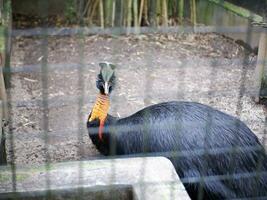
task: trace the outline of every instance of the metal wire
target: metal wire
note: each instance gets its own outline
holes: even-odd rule
[[[88,97],[85,91],[85,80],[84,75],[87,70],[93,67],[92,64],[85,63],[85,37],[92,34],[117,36],[128,33],[136,33],[136,28],[125,28],[119,27],[103,29],[99,27],[89,28],[85,27],[83,23],[82,18],[86,11],[82,8],[84,1],[79,1],[80,6],[79,10],[83,11],[78,28],[50,28],[46,27],[22,30],[13,30],[12,37],[37,37],[41,38],[41,49],[42,55],[41,64],[16,67],[11,67],[10,74],[23,73],[34,73],[41,76],[42,88],[42,94],[40,99],[22,101],[24,100],[16,101],[12,100],[12,96],[9,96],[9,110],[19,107],[26,107],[29,109],[42,108],[42,134],[31,133],[26,137],[26,133],[13,133],[13,127],[12,119],[10,119],[8,139],[11,148],[10,155],[12,174],[12,180],[13,192],[16,192],[17,183],[14,138],[23,140],[27,140],[27,137],[38,137],[44,140],[45,163],[46,167],[46,198],[50,200],[51,196],[50,168],[51,160],[49,145],[54,138],[66,138],[76,132],[79,145],[84,143],[83,135],[87,134],[84,125],[83,109],[87,104]],[[218,77],[217,67],[220,67],[218,60],[210,59],[212,65],[209,77],[210,83],[208,91],[200,92],[196,89],[189,92],[182,90],[176,93],[178,99],[183,99],[185,95],[192,95],[198,92],[199,97],[206,97],[211,101],[211,97],[237,97],[236,110],[236,114],[239,118],[242,114],[242,98],[249,95],[253,92],[251,88],[246,88],[246,77],[250,70],[247,66],[251,64],[247,53],[242,60],[231,60],[231,63],[242,64],[241,82],[237,95],[235,89],[219,90],[213,87],[214,80]],[[212,115],[208,112],[206,117],[207,121],[206,125],[205,148],[201,149],[186,151],[176,151],[148,153],[148,146],[146,146],[148,139],[148,127],[144,127],[143,149],[144,153],[134,155],[120,156],[118,157],[147,156],[186,157],[193,157],[201,155],[216,155],[226,153],[230,153],[232,166],[234,166],[235,159],[235,155],[241,152],[265,151],[261,146],[255,146],[241,147],[237,145],[230,148],[216,148],[208,149],[209,143],[208,139],[210,134],[212,123]],[[223,17],[217,14],[217,26],[173,27],[155,27],[156,21],[152,21],[150,27],[140,27],[140,34],[150,34],[154,33],[169,34],[209,33],[214,32],[222,34],[227,33],[241,33],[246,34],[246,43],[250,43],[252,32],[260,32],[267,31],[256,27],[252,27],[250,22],[247,27],[243,26],[225,27],[221,25]],[[48,64],[48,37],[74,36],[79,38],[78,44],[79,63],[70,63]],[[78,96],[59,97],[49,98],[49,74],[54,72],[64,70],[64,71],[78,69]],[[76,129],[49,132],[49,110],[52,108],[58,108],[62,106],[71,105],[78,103],[78,108],[77,113],[79,122]],[[254,177],[267,176],[267,171],[260,171],[263,159],[259,159],[257,171],[250,173],[234,173],[234,169],[227,174],[212,176],[191,177],[182,179],[183,183],[199,183],[203,186],[207,181],[242,179]],[[157,51],[153,49],[151,57],[146,58],[145,61],[148,68],[145,73],[144,104],[146,106],[151,104],[152,97],[151,92],[154,83],[151,76],[155,67],[153,58],[157,55]],[[80,159],[88,159],[82,146],[77,146],[77,154]],[[79,181],[80,185],[84,185],[83,176],[83,166],[81,161],[78,169],[79,175]],[[116,173],[115,162],[110,165],[113,175],[110,181],[116,180]],[[112,158],[116,157],[116,143],[113,143],[110,150]],[[48,5],[44,1],[41,5],[44,16],[46,16],[48,9]],[[191,67],[186,66],[187,58],[180,61],[185,65],[180,67],[185,71]],[[203,187],[199,188],[198,199],[202,199],[204,195]],[[266,116],[263,142],[264,144],[266,140],[267,117]],[[141,169],[144,175],[146,172],[146,161],[145,159]],[[113,55],[119,54],[115,45],[111,53]],[[77,199],[83,196],[83,187],[81,187]],[[156,19],[156,12],[150,11],[151,18]],[[143,199],[145,196],[146,184],[142,189]],[[240,122],[236,120],[236,129],[240,129]],[[183,88],[186,85],[177,83],[177,88]],[[144,182],[144,176],[140,176],[140,183]],[[150,113],[145,113],[146,120],[150,117]],[[128,126],[121,126],[120,129],[127,130]],[[177,122],[175,125],[179,131],[180,126]],[[111,130],[115,130],[119,127],[111,127]],[[123,24],[122,15],[119,23]],[[90,1],[87,0],[86,7],[88,7]],[[113,59],[112,62],[116,63],[119,60]],[[114,112],[117,112],[118,108],[114,107]],[[152,5],[156,11],[156,5],[152,4]],[[186,77],[179,77],[181,81]],[[159,92],[158,96],[165,96]],[[173,198],[172,192],[169,199]],[[208,174],[206,170],[202,174]],[[209,170],[207,165],[204,169]],[[129,128],[140,128],[138,126]]]
[[[42,77],[41,75],[42,89],[42,108],[43,110],[42,123],[43,121],[42,128],[45,137],[44,138],[44,149],[46,173],[46,197],[47,199],[51,199],[51,188],[50,173],[51,157],[49,151],[50,138],[49,137],[49,113],[48,98],[49,94],[48,87],[48,68],[47,64],[48,60],[48,38],[45,33],[46,33],[47,29],[46,28],[42,29],[43,32],[41,42],[42,42],[41,49],[42,54],[41,67],[41,71]],[[39,5],[41,8],[42,6],[43,14],[42,12],[43,20],[44,20],[47,15],[48,7],[48,3],[45,1],[41,1]]]
[[[83,140],[84,128],[83,130],[84,125],[83,121],[84,121],[82,113],[83,113],[84,97],[85,89],[84,91],[85,85],[84,87],[85,82],[83,76],[85,70],[84,55],[85,50],[84,47],[84,41],[85,41],[83,29],[81,29],[78,33],[78,44],[80,48],[78,49],[79,57],[79,61],[78,80],[78,84],[79,96],[82,98],[79,98],[78,105],[78,111],[77,113],[79,122],[78,125],[77,138],[80,144],[78,147],[77,151],[78,151],[77,155],[81,158],[83,158],[84,152],[84,148],[80,145],[83,144]],[[83,180],[84,168],[83,170],[82,162],[80,162],[78,171],[79,173],[78,178],[79,176],[79,185],[83,186]],[[84,196],[84,191],[83,187],[80,187],[79,192],[76,198],[79,199],[79,197]],[[83,28],[83,23],[82,16],[79,16],[79,25]],[[83,9],[81,8],[85,1],[81,0],[80,3],[80,10]]]

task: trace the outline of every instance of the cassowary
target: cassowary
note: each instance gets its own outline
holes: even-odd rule
[[[89,136],[94,144],[101,153],[105,155],[162,155],[168,157],[172,162],[188,193],[192,199],[222,199],[245,198],[256,198],[267,199],[267,158],[265,152],[258,139],[250,129],[242,122],[238,119],[208,106],[199,103],[189,102],[176,102],[176,101],[161,103],[147,107],[126,118],[117,118],[107,114],[109,106],[109,95],[113,88],[115,79],[114,66],[107,63],[100,63],[101,69],[96,85],[100,92],[98,100],[88,118],[87,125]]]

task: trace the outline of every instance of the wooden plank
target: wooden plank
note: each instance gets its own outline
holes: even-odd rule
[[[3,64],[4,69],[3,74],[4,75],[5,87],[8,88],[11,86],[10,81],[10,63],[11,45],[11,39],[12,21],[12,16],[11,1],[9,0],[5,0],[2,6],[3,6],[3,10],[2,27],[3,27],[2,31],[3,31],[1,34],[4,38],[4,55],[2,56],[4,60],[4,66]]]
[[[267,69],[267,34],[266,32],[262,32],[260,36],[257,63],[255,70],[254,88],[253,89],[254,93],[253,94],[254,97],[256,102],[260,102],[260,98],[266,98],[267,96],[267,73],[266,75]]]
[[[254,82],[252,95],[257,103],[260,101],[260,98],[267,98],[267,60],[266,62],[267,54],[267,35],[266,31],[263,31],[260,36],[259,42],[259,46],[257,62],[254,74]],[[266,19],[262,16],[256,14],[247,9],[244,8],[233,4],[226,1],[216,0],[208,0],[208,1],[213,3],[224,8],[225,9],[234,13],[240,16],[251,20],[253,22],[251,23],[260,24],[264,24],[265,21],[266,23]]]
[[[6,28],[2,27],[0,29],[0,99],[2,102],[2,106],[4,108],[0,110],[4,113],[1,113],[2,116],[3,114],[3,118],[6,119],[8,118],[7,105],[7,97],[5,83],[3,73],[3,69],[5,66],[5,52],[6,54],[5,45],[6,44],[5,37],[5,29]]]
[[[240,16],[246,18],[250,19],[254,22],[259,23],[263,22],[263,17],[252,12],[246,9],[239,6],[237,6],[233,4],[226,1],[218,0],[207,0],[209,1],[224,8],[225,9],[235,13]]]

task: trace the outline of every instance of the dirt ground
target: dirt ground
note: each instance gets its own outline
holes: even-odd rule
[[[262,142],[266,114],[263,106],[255,104],[250,96],[256,57],[251,54],[248,64],[244,66],[244,60],[245,50],[231,39],[215,34],[208,34],[153,35],[121,36],[100,36],[96,35],[83,37],[74,36],[68,37],[49,37],[47,41],[38,38],[22,37],[13,38],[13,45],[11,61],[12,67],[12,87],[9,91],[12,103],[12,129],[13,143],[11,139],[11,133],[7,133],[8,159],[13,145],[15,164],[32,164],[44,162],[48,160],[52,162],[93,158],[100,155],[94,147],[88,137],[86,127],[86,120],[97,94],[95,84],[96,76],[99,71],[98,62],[107,61],[116,64],[117,84],[115,89],[111,96],[111,103],[110,114],[122,117],[128,116],[146,106],[160,102],[172,100],[194,101],[203,103],[240,118],[253,130]],[[46,54],[48,63],[46,64]]]

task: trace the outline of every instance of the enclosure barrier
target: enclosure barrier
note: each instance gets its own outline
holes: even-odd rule
[[[267,15],[266,12],[264,18],[263,22],[265,23],[260,23],[264,31],[261,33],[259,43],[258,58],[256,67],[255,72],[255,88],[258,88],[258,96],[255,95],[255,99],[257,103],[258,102],[260,101],[260,98],[266,99],[267,97]]]
[[[258,53],[258,58],[256,67],[255,72],[254,91],[252,94],[256,102],[260,102],[261,97],[262,98],[266,98],[267,96],[267,82],[266,84],[267,76],[267,64],[266,60],[267,56],[267,22],[266,13],[262,13],[261,12],[262,16],[252,12],[249,10],[235,5],[226,1],[216,0],[208,0],[211,2],[224,8],[225,9],[230,11],[242,17],[249,19],[252,25],[252,26],[256,26],[261,27],[260,36],[259,34]]]
[[[54,199],[72,199],[79,198],[92,200],[97,199],[104,199],[108,200],[112,199],[154,200],[170,200],[174,199],[187,200],[191,200],[185,190],[183,185],[179,179],[172,164],[168,159],[161,157],[150,157],[146,158],[136,158],[118,159],[98,160],[92,161],[70,162],[54,164],[50,165],[48,172],[45,166],[40,166],[17,168],[17,190],[13,192],[12,183],[12,171],[7,167],[1,167],[0,183],[0,199],[26,199],[37,200],[45,198]],[[50,176],[49,189],[45,185],[47,176]],[[115,173],[111,170],[115,168]]]
[[[46,164],[41,166],[27,167],[17,167],[11,157],[11,167],[1,167],[0,184],[0,199],[12,198],[19,199],[38,199],[55,197],[72,198],[81,197],[82,193],[87,197],[108,199],[113,198],[146,199],[179,199],[189,199],[186,193],[172,166],[168,160],[161,158],[145,158],[125,159],[73,162],[69,162],[58,164],[51,164],[49,158],[49,152],[46,155]],[[133,11],[133,16],[128,13],[123,22],[125,26],[117,28],[113,27],[114,15],[114,10],[108,13],[112,18],[104,18],[104,5],[102,5],[104,1],[94,1],[100,3],[100,27],[88,28],[43,28],[20,30],[13,31],[13,36],[36,36],[42,38],[42,58],[40,64],[29,66],[18,67],[11,69],[7,69],[7,74],[19,72],[41,72],[43,88],[41,99],[16,102],[18,106],[26,105],[30,107],[42,107],[43,111],[44,129],[42,134],[29,134],[30,136],[39,137],[44,141],[46,152],[48,152],[49,138],[54,134],[48,131],[48,120],[46,111],[53,106],[58,106],[57,102],[47,98],[47,75],[49,70],[60,69],[64,70],[75,69],[79,70],[79,87],[84,88],[84,84],[81,78],[85,69],[83,61],[84,55],[82,41],[80,44],[81,49],[79,49],[80,59],[80,63],[69,64],[69,63],[56,64],[50,65],[47,60],[47,37],[54,36],[66,35],[70,36],[74,35],[82,37],[92,34],[110,34],[114,35],[136,33],[136,29],[131,27],[132,24],[141,24],[141,15],[136,12],[136,1],[129,1],[135,3],[127,8]],[[251,26],[240,27],[198,26],[189,27],[183,26],[167,27],[166,12],[166,6],[163,2],[162,6],[163,10],[162,26],[140,27],[139,33],[189,33],[218,32],[223,34],[235,32],[243,34],[247,36],[245,42],[250,43]],[[242,79],[238,98],[238,114],[240,114],[241,106],[241,98],[245,93],[243,89],[246,72],[246,68],[244,67],[241,79]],[[81,113],[81,109],[84,96],[74,98],[70,97],[62,100],[60,103],[70,103],[79,102],[79,114]],[[195,1],[191,0],[190,3],[191,8],[190,19],[193,25],[196,25],[197,17]],[[178,16],[181,21],[185,17],[184,13],[179,11],[184,10],[184,1],[176,1],[179,2]],[[217,152],[212,149],[211,152],[206,151],[201,153],[214,153],[237,152],[239,149],[221,149]],[[11,132],[8,138],[12,143],[12,137],[16,136],[18,140],[22,136]],[[157,17],[156,13],[151,12],[151,18],[155,18],[154,25],[160,21]],[[93,14],[84,12],[88,19],[93,18]],[[260,90],[261,82],[262,78],[260,78],[256,91]],[[221,95],[229,94],[233,91],[221,91]],[[67,133],[58,131],[56,136],[61,136]],[[82,131],[78,128],[76,131],[79,138]],[[214,177],[219,179],[223,178],[230,179],[232,175],[225,177]],[[103,28],[111,21],[111,28]],[[259,56],[259,64],[266,56]],[[214,92],[211,90],[204,94],[208,96]],[[261,20],[258,16],[253,15],[257,22]],[[166,152],[166,156],[173,155],[172,152]],[[250,11],[245,17],[250,18],[251,15]],[[218,4],[225,1],[212,1]],[[262,75],[262,66],[258,78]],[[240,177],[244,177],[248,174],[241,174]],[[82,126],[83,126],[82,117],[80,118]],[[187,152],[190,157],[192,152]],[[94,4],[91,9],[94,11]],[[45,14],[47,10],[41,12]],[[263,29],[258,29],[260,33]],[[265,44],[261,40],[261,44]]]
[[[255,97],[255,101],[259,103],[261,98],[266,99],[267,97],[267,27],[264,27],[265,31],[264,31],[260,34],[259,47],[258,54],[258,58],[256,67],[255,72],[255,88],[256,94],[254,95]]]
[[[3,121],[7,122],[8,120],[8,108],[7,99],[6,86],[9,86],[10,78],[9,80],[10,75],[9,70],[8,71],[10,64],[11,42],[11,19],[12,21],[11,12],[11,1],[9,0],[5,1],[1,0],[0,3],[0,103],[1,101],[0,108],[0,122],[1,120],[0,127],[0,137],[1,141],[0,146],[0,165],[6,163],[5,141],[5,135],[3,131]]]
[[[5,113],[4,110],[5,105],[7,101],[7,97],[6,93],[5,86],[2,69],[3,69],[4,63],[4,59],[3,59],[5,55],[5,47],[4,43],[5,41],[3,33],[3,29],[0,25],[0,68],[1,66],[0,73],[0,165],[5,164],[6,162],[5,142],[5,138],[2,127],[3,115]]]

